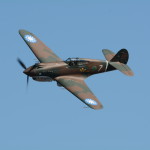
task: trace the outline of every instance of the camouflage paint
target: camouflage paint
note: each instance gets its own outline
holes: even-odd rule
[[[69,91],[83,102],[90,107],[94,109],[101,109],[102,107],[102,105],[92,92],[88,87],[84,81],[84,79],[79,77],[73,76],[59,76],[61,77],[56,77],[55,80]],[[94,105],[90,104],[85,101],[87,99],[91,99],[93,100],[98,104]]]
[[[53,53],[53,51],[49,48],[39,39],[33,34],[25,30],[19,30],[19,33],[23,39],[35,55],[40,62],[45,62],[43,63],[51,62],[55,62],[62,61],[57,55]],[[28,36],[26,35],[34,37],[36,40],[36,42],[30,42],[24,37]]]
[[[132,71],[126,64],[128,60],[128,51],[125,49],[120,50],[117,54],[115,54],[111,51],[107,49],[103,49],[102,51],[107,61],[92,59],[88,59],[82,58],[75,60],[70,62],[64,61],[61,59],[50,49],[39,39],[33,34],[27,31],[23,30],[19,30],[19,33],[23,39],[38,59],[40,63],[34,65],[26,69],[25,69],[24,73],[28,75],[29,76],[33,77],[34,80],[43,82],[46,81],[53,81],[51,80],[57,81],[57,83],[65,88],[74,95],[78,98],[84,103],[90,107],[94,109],[101,109],[102,105],[96,97],[88,87],[84,81],[84,79],[94,74],[101,73],[118,69],[118,70],[127,75],[133,76],[133,72]],[[77,63],[80,62],[80,65]]]
[[[107,49],[103,49],[102,51],[106,59],[106,60],[110,61],[115,55],[112,51]]]

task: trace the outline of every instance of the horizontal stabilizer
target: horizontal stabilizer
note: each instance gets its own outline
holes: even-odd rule
[[[115,56],[115,52],[114,54],[111,50],[105,49],[102,50],[102,51],[107,61],[109,61]]]
[[[126,75],[131,76],[135,75],[134,74],[131,69],[130,69],[128,65],[118,62],[109,62],[109,64],[118,70]]]

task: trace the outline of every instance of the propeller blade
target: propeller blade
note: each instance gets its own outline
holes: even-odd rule
[[[18,58],[17,60],[20,65],[25,69],[26,69],[26,67],[24,63]]]
[[[29,80],[29,76],[27,76],[27,86],[28,88]]]

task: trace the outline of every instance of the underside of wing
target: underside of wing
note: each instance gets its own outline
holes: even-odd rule
[[[59,76],[61,77],[56,77],[55,80],[61,85],[69,91],[83,102],[90,107],[94,109],[101,109],[102,107],[102,105],[96,97],[88,87],[84,81],[84,78],[83,77],[73,76]]]
[[[39,61],[44,63],[51,62],[58,62],[63,60],[61,59],[49,48],[39,39],[33,34],[25,30],[19,30],[19,33],[23,39],[35,55]]]

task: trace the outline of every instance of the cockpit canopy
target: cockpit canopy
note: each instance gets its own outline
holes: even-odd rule
[[[69,58],[65,61],[67,62],[74,61],[79,61],[81,60],[77,57],[75,58]]]
[[[88,61],[80,59],[81,58],[75,57],[77,58],[69,58],[64,62],[66,63],[70,66],[82,66],[88,64]]]

